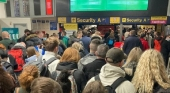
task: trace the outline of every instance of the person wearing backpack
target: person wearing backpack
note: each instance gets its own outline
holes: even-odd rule
[[[4,45],[6,48],[6,49],[10,50],[15,44],[15,41],[11,40],[10,39],[10,35],[7,31],[3,31],[2,34],[2,38],[4,39],[0,41],[0,43]]]
[[[80,57],[78,50],[75,49],[71,47],[69,48],[67,48],[64,52],[60,60],[60,63],[57,65],[56,72],[55,80],[57,80],[59,75],[61,74],[61,71],[68,71],[70,74],[69,79],[71,82],[71,88],[72,86],[71,90],[72,92],[70,93],[81,93],[83,90],[85,86],[87,81],[86,80],[84,73],[80,70],[78,70],[77,62],[79,61]]]
[[[83,71],[84,72],[87,79],[88,80],[95,76],[99,74],[102,67],[102,66],[106,64],[105,58],[106,56],[106,54],[109,49],[110,48],[106,45],[102,44],[98,46],[97,49],[96,53],[95,53],[97,57],[94,61],[84,66]]]
[[[155,37],[156,38],[152,39],[151,44],[151,48],[152,48],[158,51],[161,51],[161,47],[162,39],[163,39],[160,32],[155,32]]]
[[[106,59],[107,64],[104,65],[101,69],[99,75],[96,76],[91,78],[88,82],[87,84],[88,84],[93,81],[101,81],[102,85],[106,88],[108,92],[106,93],[136,93],[135,90],[135,89],[132,83],[128,81],[124,78],[125,76],[125,72],[120,68],[123,64],[125,57],[124,53],[119,49],[117,48],[112,48],[107,52],[106,56],[105,61]]]
[[[108,38],[106,39],[106,43],[109,47],[110,48],[114,47],[115,40],[114,33],[115,32],[111,32]]]
[[[26,64],[27,62],[36,61],[40,55],[39,52],[38,53],[35,49],[35,47],[31,46],[33,47],[28,47],[27,50],[27,59],[25,59]]]
[[[56,55],[58,51],[59,43],[59,39],[54,37],[50,37],[46,40],[45,45],[45,50],[46,50],[44,55],[42,57],[42,61],[46,61],[48,66],[48,69],[52,75],[52,71],[53,73],[55,71],[57,66],[59,62],[59,61],[56,57]]]
[[[95,39],[91,41],[90,46],[90,53],[85,56],[79,60],[78,65],[78,69],[82,70],[84,66],[85,65],[94,61],[97,57],[95,55],[96,50],[97,52],[97,48],[101,43],[101,41],[97,39]]]
[[[17,75],[18,76],[21,72],[23,69],[24,63],[25,65],[25,60],[27,57],[26,51],[26,47],[24,42],[19,42],[21,43],[16,43],[12,48],[12,49],[8,51],[8,54],[15,58],[15,60],[18,66],[17,65],[17,69],[14,70]]]

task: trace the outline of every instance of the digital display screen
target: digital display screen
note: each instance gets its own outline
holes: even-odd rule
[[[70,0],[70,11],[118,11],[133,10],[147,10],[148,8],[148,0]]]

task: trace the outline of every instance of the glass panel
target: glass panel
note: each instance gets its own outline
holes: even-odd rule
[[[22,0],[23,2],[23,10],[24,16],[30,16],[29,4],[29,0]]]
[[[6,9],[6,13],[7,17],[11,17],[11,10],[10,1],[7,1],[6,6],[5,4]]]
[[[19,17],[20,15],[20,11],[19,0],[14,0],[14,13],[15,17]]]

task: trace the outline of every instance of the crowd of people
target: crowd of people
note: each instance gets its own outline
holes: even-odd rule
[[[49,36],[49,34],[44,34],[40,31],[36,31],[36,32],[26,29],[24,36],[16,41],[10,40],[10,36],[8,32],[4,31],[2,33],[2,39],[0,42],[0,74],[0,93],[170,93],[170,82],[167,71],[166,71],[169,59],[170,45],[170,35],[164,36],[159,32],[154,32],[150,29],[144,29],[146,30],[138,29],[139,30],[129,29],[124,33],[123,42],[119,42],[120,38],[118,31],[109,30],[103,38],[99,31],[93,31],[93,33],[89,33],[89,31],[85,29],[80,29],[74,32],[71,36],[67,37],[67,32],[63,30],[57,34],[54,33],[53,35]],[[114,44],[118,43],[122,44],[119,47]]]

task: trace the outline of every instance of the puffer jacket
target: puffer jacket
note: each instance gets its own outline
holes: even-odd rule
[[[28,47],[32,46],[41,45],[42,44],[42,40],[35,34],[30,34],[32,35],[27,36],[25,40],[26,42],[26,46]]]
[[[87,81],[83,72],[79,70],[76,70],[73,74],[73,76],[77,85],[78,93],[82,93],[83,90],[85,86]],[[71,70],[78,69],[77,64],[76,62],[60,62],[57,66],[56,70],[60,71],[65,70]]]

